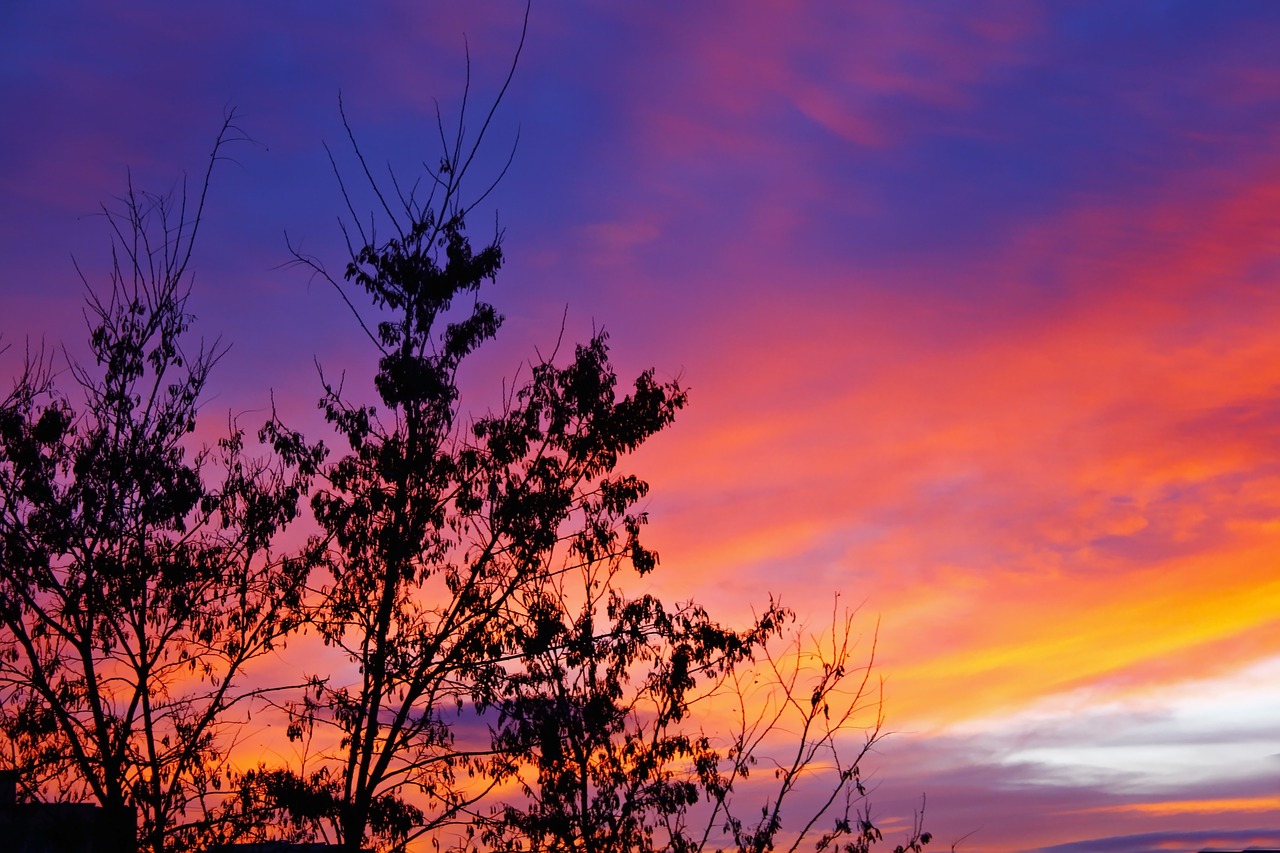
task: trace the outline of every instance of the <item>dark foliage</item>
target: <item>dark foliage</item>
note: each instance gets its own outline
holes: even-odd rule
[[[581,562],[625,555],[643,572],[657,561],[639,540],[643,517],[632,508],[646,491],[643,482],[614,473],[619,458],[669,423],[686,398],[679,387],[644,372],[625,395],[619,393],[602,333],[583,346],[562,366],[552,357],[532,365],[528,380],[505,396],[501,410],[464,418],[457,374],[466,357],[495,336],[502,319],[476,292],[502,265],[499,235],[476,251],[466,234],[462,182],[474,152],[458,137],[431,176],[427,199],[387,193],[365,172],[392,236],[381,240],[351,211],[358,237],[339,287],[355,285],[380,318],[366,327],[377,350],[376,405],[352,403],[340,383],[326,382],[321,407],[350,450],[325,471],[326,483],[312,498],[331,581],[321,592],[311,618],[327,642],[343,651],[360,676],[355,683],[318,677],[309,696],[295,707],[292,734],[324,743],[319,770],[308,775],[262,770],[250,780],[275,792],[289,819],[332,834],[351,849],[370,843],[395,849],[416,835],[465,821],[498,780],[487,772],[491,743],[459,741],[459,731],[507,694],[508,668],[526,655],[525,638],[537,613],[526,608],[548,581]],[[324,276],[322,265],[299,258]]]
[[[120,244],[109,297],[89,297],[94,368],[70,368],[84,402],[77,408],[57,387],[47,357],[34,356],[0,412],[0,745],[22,772],[26,792],[139,807],[142,848],[157,853],[233,840],[334,841],[347,850],[402,851],[416,839],[469,851],[673,851],[868,850],[882,838],[866,806],[860,763],[882,734],[871,660],[857,666],[852,616],[834,614],[830,631],[811,636],[774,600],[742,628],[725,627],[694,601],[671,606],[633,589],[659,562],[642,540],[647,483],[618,469],[621,459],[674,421],[687,392],[649,370],[620,387],[603,333],[523,367],[492,409],[468,410],[461,375],[469,357],[496,337],[503,318],[480,294],[503,266],[501,232],[474,246],[466,223],[492,187],[465,197],[464,185],[501,93],[472,137],[449,138],[439,122],[442,156],[420,189],[375,179],[352,135],[352,155],[376,214],[361,215],[334,159],[348,214],[343,272],[295,252],[296,261],[335,286],[369,339],[374,382],[361,393],[321,370],[321,409],[344,449],[334,460],[273,418],[257,436],[273,449],[266,459],[249,458],[238,426],[212,449],[193,445],[197,404],[219,349],[184,350],[190,322],[184,278],[208,180],[189,220],[186,200],[128,194],[123,214],[107,214]],[[256,698],[285,714],[299,757],[291,764],[230,767],[240,710]],[[304,627],[334,651],[295,683],[238,687],[246,665]],[[297,554],[280,555],[271,544],[307,496],[318,531]],[[918,823],[900,853],[930,841]]]
[[[279,557],[271,548],[274,535],[294,518],[320,454],[273,421],[258,436],[274,448],[273,459],[247,456],[244,431],[236,426],[212,448],[193,445],[198,401],[221,350],[216,345],[190,350],[186,273],[208,186],[208,172],[193,209],[181,198],[128,192],[120,212],[103,209],[115,237],[109,289],[105,295],[87,288],[92,367],[69,362],[75,393],[65,393],[43,352],[32,356],[0,409],[0,692],[0,746],[22,775],[27,796],[94,800],[107,807],[136,806],[142,850],[193,849],[212,829],[209,801],[226,779],[224,752],[235,739],[234,719],[258,691],[240,691],[237,680],[247,662],[267,652],[300,618],[307,562]],[[234,128],[229,117],[214,148],[210,169]]]

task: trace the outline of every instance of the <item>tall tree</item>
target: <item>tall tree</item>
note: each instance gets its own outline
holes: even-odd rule
[[[214,164],[237,131],[229,114],[220,131],[197,195],[152,195],[129,188],[121,210],[102,209],[113,233],[112,267],[105,293],[86,284],[91,366],[72,361],[66,374],[54,374],[52,358],[35,355],[0,408],[0,746],[20,771],[27,796],[89,799],[111,809],[135,809],[141,850],[198,849],[209,836],[234,730],[253,697],[270,688],[242,688],[244,667],[268,651],[297,623],[308,565],[306,559],[280,555],[271,543],[294,516],[323,452],[271,421],[258,436],[275,449],[262,457],[249,455],[244,431],[234,424],[214,448],[193,446],[199,400],[222,348],[190,344],[189,269]],[[57,381],[69,373],[75,386],[68,392]]]
[[[322,590],[312,619],[328,643],[344,652],[354,681],[326,673],[296,708],[292,734],[321,744],[308,769],[263,770],[246,778],[246,793],[275,798],[292,820],[355,850],[366,845],[395,850],[415,836],[469,819],[468,812],[495,783],[481,774],[489,743],[459,734],[498,698],[511,659],[520,657],[511,626],[528,591],[564,569],[564,541],[619,526],[625,534],[614,544],[642,566],[654,559],[639,542],[640,517],[631,509],[644,488],[614,473],[619,458],[669,423],[686,398],[679,386],[642,373],[628,394],[620,394],[601,333],[559,365],[554,355],[531,366],[528,380],[507,394],[498,412],[464,413],[457,374],[468,355],[496,336],[502,317],[476,293],[502,266],[500,233],[476,250],[466,231],[466,218],[479,197],[465,200],[463,185],[497,101],[474,139],[465,141],[460,126],[429,179],[425,198],[379,184],[354,149],[381,216],[382,236],[351,208],[350,259],[337,286],[354,307],[350,289],[360,290],[378,319],[361,322],[377,354],[376,405],[352,402],[341,383],[326,381],[321,406],[350,451],[327,468],[312,503],[327,551],[329,582]],[[320,275],[330,277],[321,263],[300,257]]]
[[[375,403],[363,402],[338,380],[324,377],[321,407],[348,450],[327,468],[311,506],[323,531],[311,544],[324,557],[326,582],[315,590],[310,621],[345,660],[315,675],[305,697],[291,705],[290,737],[306,744],[296,767],[260,767],[243,776],[242,808],[265,811],[275,837],[336,840],[346,850],[402,851],[418,837],[471,850],[693,851],[724,846],[757,853],[802,843],[860,853],[880,838],[862,804],[860,761],[880,735],[878,714],[864,727],[870,669],[851,665],[851,623],[833,626],[833,644],[797,669],[800,647],[776,647],[791,614],[772,603],[745,629],[725,628],[694,602],[670,608],[651,596],[627,597],[620,574],[654,570],[658,556],[642,545],[644,482],[617,470],[622,457],[671,423],[686,401],[685,390],[646,371],[622,392],[602,332],[560,359],[560,346],[528,367],[528,379],[505,390],[498,411],[468,412],[458,374],[469,356],[495,338],[502,318],[479,294],[503,264],[500,232],[476,250],[466,224],[487,189],[466,199],[463,186],[506,84],[471,139],[464,139],[465,106],[451,141],[439,122],[443,155],[418,188],[375,178],[343,117],[374,214],[357,212],[350,187],[333,161],[347,208],[347,263],[336,277],[318,260],[295,252],[296,260],[339,290],[371,342]],[[773,788],[751,803],[761,816],[746,818],[747,781],[786,728],[789,758],[774,763]],[[740,700],[737,732],[705,732],[693,718],[695,704],[728,696]],[[819,800],[784,834],[783,807],[820,767],[828,770]],[[766,679],[770,699],[751,705],[749,672]],[[905,847],[917,851],[929,838],[917,829]]]

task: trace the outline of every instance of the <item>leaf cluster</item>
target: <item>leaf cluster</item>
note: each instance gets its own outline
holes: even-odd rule
[[[191,348],[188,265],[208,186],[208,173],[192,205],[185,194],[150,195],[130,189],[117,210],[103,208],[114,238],[110,279],[106,288],[85,287],[91,364],[81,364],[64,352],[66,372],[54,372],[54,356],[37,350],[0,406],[0,630],[0,744],[22,774],[27,795],[95,800],[105,806],[138,810],[142,849],[158,851],[189,843],[210,825],[202,804],[226,779],[227,718],[261,691],[240,686],[245,664],[269,651],[303,619],[304,582],[311,568],[303,558],[275,553],[276,533],[297,518],[299,501],[322,462],[323,452],[273,420],[257,434],[268,454],[249,455],[244,430],[234,423],[212,447],[194,442],[199,400],[222,350],[218,343]],[[210,158],[210,169],[236,131],[229,115]]]
[[[743,627],[726,627],[695,601],[671,605],[636,588],[660,563],[645,541],[647,482],[619,468],[625,457],[670,424],[687,402],[686,388],[649,370],[620,383],[602,330],[561,357],[561,344],[521,369],[494,409],[466,408],[463,366],[501,329],[502,317],[481,295],[503,267],[502,233],[473,243],[467,220],[494,185],[469,198],[463,186],[501,92],[472,139],[438,126],[443,155],[422,186],[376,179],[347,125],[354,159],[374,213],[357,216],[354,192],[330,153],[348,213],[341,273],[295,251],[295,261],[334,286],[372,345],[373,385],[361,393],[320,369],[320,408],[334,436],[333,450],[290,429],[274,412],[252,440],[235,421],[212,446],[196,442],[199,404],[222,345],[190,345],[189,264],[209,175],[195,200],[128,192],[120,211],[103,210],[115,237],[109,288],[87,290],[91,366],[65,356],[72,392],[43,350],[33,355],[0,409],[0,748],[21,771],[27,796],[81,799],[138,811],[140,847],[147,853],[194,849],[234,840],[332,841],[347,850],[403,851],[418,838],[467,851],[768,851],[801,846],[861,853],[882,839],[866,808],[861,763],[883,732],[871,662],[856,666],[852,615],[834,613],[829,633],[807,636],[792,612],[774,600]],[[301,631],[314,632],[330,651],[291,684],[252,678],[250,667]],[[252,712],[282,717],[295,759],[246,767],[231,758]],[[309,510],[316,532],[298,549],[280,550],[280,534]],[[902,853],[931,840],[917,824]],[[229,116],[209,162],[235,133]]]

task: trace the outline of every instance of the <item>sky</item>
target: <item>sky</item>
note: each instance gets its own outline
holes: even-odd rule
[[[634,3],[535,0],[514,80],[488,133],[476,175],[494,176],[514,147],[512,167],[469,224],[481,235],[501,227],[506,263],[489,296],[507,318],[499,344],[479,357],[474,382],[492,388],[535,353],[607,328],[621,376],[652,367],[690,389],[690,407],[627,463],[651,483],[649,540],[663,558],[652,588],[673,599],[694,598],[731,622],[776,595],[818,631],[833,605],[856,607],[865,650],[875,633],[889,737],[869,760],[875,809],[892,832],[927,796],[925,823],[941,849],[1121,853],[1280,845],[1280,91],[1280,5],[1266,2]],[[95,3],[54,0],[0,6],[0,322],[10,376],[28,339],[83,347],[82,288],[71,259],[101,282],[109,243],[99,209],[133,184],[160,192],[203,171],[215,132],[230,108],[245,136],[216,167],[196,260],[192,304],[201,334],[229,344],[203,409],[212,421],[261,418],[270,400],[302,427],[317,423],[315,361],[360,372],[371,353],[336,292],[289,263],[288,242],[340,269],[342,201],[323,145],[350,167],[338,99],[370,160],[408,176],[439,157],[435,109],[455,127],[470,54],[469,132],[475,132],[519,45],[522,3]]]

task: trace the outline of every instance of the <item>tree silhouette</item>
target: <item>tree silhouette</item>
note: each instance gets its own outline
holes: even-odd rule
[[[860,764],[882,736],[879,683],[873,680],[874,648],[864,664],[856,664],[853,614],[834,614],[830,630],[815,636],[794,627],[794,614],[772,602],[745,631],[724,629],[693,601],[670,610],[649,594],[629,600],[616,582],[621,568],[616,557],[583,560],[577,589],[567,589],[562,577],[548,577],[534,633],[526,637],[521,670],[506,683],[495,740],[495,767],[517,783],[522,795],[495,808],[495,819],[476,823],[481,840],[493,850],[692,851],[731,849],[751,853],[813,845],[814,849],[863,853],[882,838],[867,805]],[[919,850],[932,839],[918,823],[898,851]],[[718,709],[708,717],[697,712],[710,704]],[[784,830],[784,805],[791,820]]]
[[[328,573],[311,618],[328,644],[343,651],[356,680],[318,672],[306,697],[292,706],[291,736],[308,744],[305,767],[256,769],[245,777],[245,809],[267,807],[292,838],[334,838],[347,849],[401,850],[416,836],[476,849],[692,851],[727,844],[744,851],[772,851],[782,836],[782,809],[803,779],[829,768],[822,796],[786,839],[852,851],[867,849],[879,831],[856,806],[864,795],[858,763],[880,736],[878,714],[863,732],[869,669],[851,665],[851,623],[833,626],[832,647],[811,655],[802,674],[775,644],[793,616],[773,602],[745,629],[724,628],[693,602],[670,608],[652,596],[626,597],[621,575],[653,571],[658,557],[642,544],[644,481],[617,471],[620,458],[670,423],[687,398],[683,389],[646,371],[622,394],[601,332],[560,363],[560,345],[529,367],[529,378],[507,390],[498,412],[467,413],[457,375],[466,358],[496,336],[502,318],[477,292],[502,266],[501,233],[475,250],[465,220],[492,187],[464,200],[464,183],[505,85],[472,139],[464,140],[461,118],[451,142],[438,119],[443,154],[418,193],[374,178],[344,116],[352,151],[377,216],[358,214],[342,170],[333,164],[348,207],[348,261],[339,281],[316,259],[295,253],[296,260],[339,290],[368,336],[377,360],[375,405],[354,401],[341,381],[325,380],[321,406],[350,451],[328,468],[311,504],[324,533],[312,542]],[[761,707],[741,708],[739,732],[727,739],[701,731],[691,719],[696,702],[727,693],[747,702],[746,672],[753,668],[773,692]],[[758,820],[744,818],[745,782],[789,714],[798,725]],[[842,755],[855,728],[860,737],[852,756]]]
[[[494,408],[470,411],[459,374],[471,355],[496,337],[503,318],[479,293],[503,266],[501,231],[475,248],[467,224],[505,170],[470,196],[470,173],[516,62],[473,136],[464,134],[467,89],[454,135],[436,114],[443,154],[420,187],[375,178],[343,114],[360,180],[376,214],[358,212],[354,188],[330,154],[347,207],[346,258],[340,275],[295,250],[295,261],[337,288],[369,340],[373,388],[355,390],[322,369],[320,407],[344,449],[334,459],[273,417],[258,434],[271,453],[253,458],[237,425],[212,449],[192,445],[198,399],[221,352],[217,343],[188,352],[187,270],[208,186],[208,170],[195,204],[129,191],[122,213],[106,212],[118,245],[108,295],[88,297],[94,367],[70,366],[84,403],[76,410],[42,353],[32,357],[0,410],[0,741],[32,796],[80,798],[139,810],[139,840],[146,853],[192,849],[235,838],[335,841],[345,850],[402,851],[417,838],[467,851],[796,851],[801,845],[863,853],[882,838],[866,807],[860,764],[883,732],[872,659],[856,664],[852,615],[834,614],[830,631],[813,638],[773,599],[744,627],[725,627],[695,601],[672,605],[630,589],[659,562],[643,542],[645,482],[620,470],[621,459],[674,421],[687,392],[649,370],[620,387],[603,331],[569,350],[560,343],[521,369]],[[232,766],[239,710],[257,697],[288,714],[287,736],[302,745],[293,765]],[[248,683],[245,667],[305,625],[334,651],[290,684]],[[317,530],[298,553],[280,554],[272,544],[307,496]],[[917,823],[902,850],[918,851],[930,840]],[[214,148],[209,171],[234,128],[229,116]]]
[[[389,236],[381,236],[352,208],[345,284],[331,278],[319,261],[298,258],[337,287],[362,290],[379,320],[363,324],[377,353],[376,406],[352,402],[340,383],[325,381],[322,407],[350,450],[325,471],[326,485],[313,496],[312,509],[323,528],[330,582],[323,590],[311,619],[328,643],[342,650],[359,674],[354,683],[323,677],[295,711],[294,737],[318,737],[331,745],[310,772],[262,771],[247,780],[279,802],[294,822],[307,822],[352,850],[367,844],[395,848],[422,833],[466,821],[497,779],[484,777],[491,744],[459,741],[459,729],[500,698],[537,610],[526,609],[548,580],[581,560],[626,555],[643,569],[656,559],[639,542],[641,518],[631,508],[644,492],[643,483],[614,473],[619,458],[669,423],[686,398],[676,383],[661,383],[646,371],[625,395],[618,393],[603,333],[596,336],[561,366],[553,355],[532,365],[527,380],[507,394],[499,411],[463,416],[457,373],[467,356],[496,335],[502,317],[475,293],[502,265],[500,234],[475,251],[464,228],[475,199],[464,199],[464,182],[497,101],[473,141],[456,134],[427,183],[425,198],[379,185],[354,149]],[[566,542],[589,542],[602,553],[563,548]]]
[[[0,673],[0,745],[21,774],[28,796],[95,800],[105,807],[137,809],[141,850],[197,849],[210,834],[215,794],[227,778],[226,751],[236,738],[233,714],[266,688],[242,689],[238,679],[247,663],[271,649],[299,620],[306,561],[281,557],[271,548],[274,535],[293,519],[320,457],[274,421],[259,436],[276,446],[273,459],[248,456],[243,430],[234,425],[215,447],[193,448],[198,400],[222,351],[217,343],[190,348],[187,274],[214,163],[237,129],[227,115],[193,205],[186,195],[149,195],[130,188],[119,211],[103,209],[114,236],[109,288],[102,295],[86,283],[92,366],[68,362],[80,403],[59,387],[51,356],[33,354],[0,409]]]

